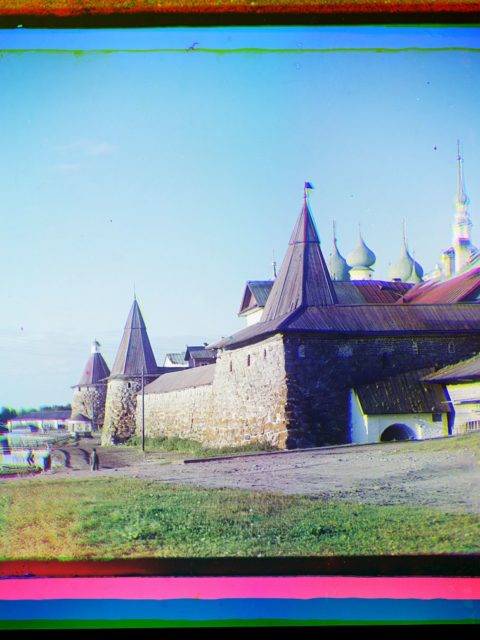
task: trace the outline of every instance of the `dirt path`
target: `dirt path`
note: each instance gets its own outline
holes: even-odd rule
[[[371,446],[330,449],[234,458],[227,460],[204,461],[193,464],[184,464],[182,455],[168,452],[148,452],[144,454],[134,447],[100,447],[95,440],[81,440],[78,444],[59,447],[53,455],[54,463],[65,465],[35,477],[46,480],[64,477],[79,478],[105,476],[126,476],[176,484],[186,484],[214,488],[237,488],[293,494],[312,495],[329,499],[375,504],[400,504],[438,508],[443,511],[465,511],[480,514],[480,466],[470,442],[478,446],[479,436],[469,436],[475,440],[462,439],[460,446],[440,448],[430,442],[382,444]],[[100,460],[100,471],[91,473],[88,464],[88,457],[93,446],[97,446]]]

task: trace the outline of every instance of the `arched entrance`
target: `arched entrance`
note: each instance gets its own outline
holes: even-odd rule
[[[393,424],[386,428],[381,435],[380,441],[383,442],[413,440],[417,439],[415,433],[411,428],[404,424]]]

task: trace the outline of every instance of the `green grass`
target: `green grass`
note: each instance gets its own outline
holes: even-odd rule
[[[39,473],[43,469],[39,466],[34,465],[30,466],[20,465],[10,465],[8,466],[0,466],[0,476],[19,475],[29,475],[33,473]]]
[[[417,453],[425,453],[429,454],[435,452],[443,452],[465,450],[472,454],[478,459],[480,459],[480,432],[474,432],[469,434],[447,438],[442,438],[419,441],[414,441],[398,443],[391,443],[390,446],[397,447],[397,453],[403,453],[406,451],[411,451]]]
[[[480,552],[480,517],[466,514],[446,514],[428,509],[399,506],[377,506],[327,502],[310,497],[288,496],[234,490],[179,487],[135,479],[98,479],[89,480],[31,481],[26,485],[23,481],[4,483],[0,498],[0,559],[95,559],[153,557],[274,556]]]
[[[254,443],[246,445],[234,447],[217,447],[211,448],[205,447],[198,441],[176,437],[162,437],[150,438],[145,439],[145,447],[147,451],[158,451],[175,452],[185,454],[191,457],[207,458],[216,456],[243,453],[252,453],[266,451],[275,451],[279,449],[264,443]],[[135,436],[128,441],[125,446],[130,446],[139,447],[141,444],[141,437]]]

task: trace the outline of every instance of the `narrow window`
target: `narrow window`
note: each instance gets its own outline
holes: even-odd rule
[[[132,383],[130,382],[128,382],[127,385],[128,388],[130,389],[132,385]]]
[[[267,356],[267,352],[265,348],[263,351],[263,356],[265,360]]]
[[[450,341],[448,345],[448,353],[452,353],[451,354],[455,353],[455,343],[452,341]]]
[[[230,361],[229,366],[230,373],[233,372],[233,366],[232,361]]]
[[[302,358],[302,359],[306,357],[306,350],[305,345],[301,344],[303,345],[299,345],[298,350],[298,358]]]
[[[247,357],[247,366],[250,366],[251,364],[251,357],[249,354]]]

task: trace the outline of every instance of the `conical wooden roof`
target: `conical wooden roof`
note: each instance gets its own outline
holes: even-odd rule
[[[80,380],[77,386],[87,386],[94,385],[105,379],[110,375],[110,371],[101,353],[97,352],[91,354],[86,364]]]
[[[111,373],[112,376],[121,375],[130,376],[141,375],[142,371],[146,374],[152,374],[157,372],[157,366],[146,328],[137,300],[135,299],[131,308],[125,327],[123,335]]]
[[[289,245],[278,276],[269,295],[262,317],[262,321],[267,321],[279,318],[300,308],[329,306],[337,303],[337,298],[329,272],[321,250],[318,236],[310,210],[305,196],[302,209],[296,223],[290,239]]]

